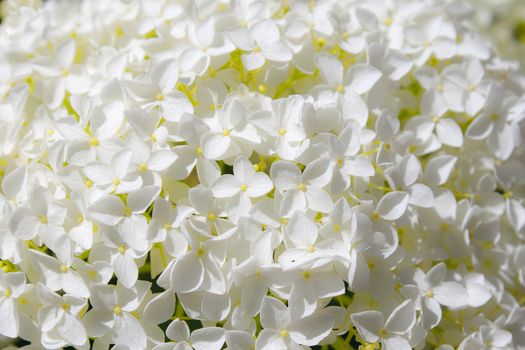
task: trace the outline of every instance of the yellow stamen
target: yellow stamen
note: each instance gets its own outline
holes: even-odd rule
[[[118,305],[114,307],[113,310],[114,314],[119,315],[123,314],[122,313],[122,310],[120,306],[119,307]]]
[[[120,254],[124,254],[126,251],[126,247],[125,245],[121,245],[120,247],[119,245],[118,251]]]
[[[94,147],[96,147],[100,145],[100,143],[98,139],[96,137],[92,137],[89,142],[90,145]]]

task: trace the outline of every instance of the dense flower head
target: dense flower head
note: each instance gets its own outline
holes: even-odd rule
[[[6,2],[0,40],[0,336],[24,339],[27,348],[198,350],[293,350],[314,348],[407,350],[412,349],[525,349],[525,112],[525,78],[516,64],[500,59],[469,25],[470,8],[462,3],[434,0],[127,0],[15,1]]]

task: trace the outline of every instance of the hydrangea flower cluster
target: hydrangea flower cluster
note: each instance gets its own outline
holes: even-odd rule
[[[10,0],[0,32],[0,335],[23,339],[28,349],[72,347],[82,349],[222,350],[375,349],[393,350],[426,349],[525,349],[525,150],[521,139],[525,136],[525,79],[516,66],[498,58],[470,27],[465,5],[435,0],[263,0],[86,0],[82,1],[52,1],[28,7]]]

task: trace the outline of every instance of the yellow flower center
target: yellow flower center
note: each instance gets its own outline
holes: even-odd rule
[[[12,293],[11,289],[8,288],[4,290],[4,294],[3,292],[5,298],[7,298],[11,297]]]
[[[379,335],[381,338],[385,338],[388,334],[388,332],[385,328],[381,328],[379,331]]]
[[[114,307],[113,310],[114,314],[119,315],[123,314],[122,313],[122,310],[120,306],[119,307],[118,305]]]
[[[43,224],[47,224],[48,222],[47,216],[45,215],[40,215],[39,218],[40,223]]]
[[[245,184],[242,184],[240,187],[241,191],[246,192],[248,188],[249,187]]]
[[[124,254],[126,251],[126,247],[125,245],[121,245],[120,247],[119,245],[118,251],[120,254]]]
[[[265,93],[267,90],[268,86],[265,84],[259,84],[258,87],[258,91],[261,93]]]
[[[204,256],[206,252],[206,250],[204,248],[200,247],[196,250],[195,254],[200,257]]]
[[[92,137],[89,142],[90,145],[94,147],[96,147],[100,145],[100,143],[98,139],[96,137]]]
[[[60,271],[63,273],[66,273],[69,269],[66,265],[62,264],[60,267]]]
[[[280,332],[280,336],[284,338],[287,337],[288,337],[289,333],[287,330],[281,330]]]

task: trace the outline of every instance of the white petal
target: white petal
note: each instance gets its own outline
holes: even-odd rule
[[[191,341],[192,345],[195,350],[217,350],[221,349],[225,341],[224,335],[225,331],[223,328],[215,327],[206,327],[194,331],[191,336]]]
[[[124,254],[118,254],[115,259],[113,263],[113,267],[116,275],[119,281],[124,287],[129,288],[134,286],[138,278],[138,269],[136,264],[134,260],[130,257]]]
[[[203,315],[207,318],[206,319],[212,322],[219,322],[223,320],[227,317],[230,312],[231,308],[231,302],[229,294],[214,294],[210,292],[205,295],[202,300],[201,306]]]
[[[444,154],[433,158],[427,163],[424,174],[425,179],[429,185],[439,186],[447,182],[450,175],[453,170],[458,158],[455,156]]]
[[[174,88],[179,76],[179,69],[177,61],[173,59],[168,59],[158,64],[152,72],[151,75],[151,80],[158,85],[164,95],[165,94],[171,92]]]
[[[69,313],[65,313],[63,319],[61,323],[58,327],[58,331],[61,336],[69,343],[75,346],[81,346],[87,342],[87,336],[86,331],[83,325],[79,320]]]
[[[399,334],[403,334],[409,332],[414,326],[416,321],[415,306],[412,300],[406,300],[392,311],[385,324],[385,328],[389,331]]]
[[[212,186],[212,190],[216,198],[227,198],[231,197],[241,191],[241,184],[236,177],[230,174],[225,174],[218,179]]]
[[[327,313],[323,313],[319,312],[310,316],[294,321],[288,329],[290,337],[296,343],[303,345],[311,346],[316,345],[329,335],[334,325],[334,319]]]
[[[126,345],[132,349],[146,349],[147,339],[146,334],[139,321],[132,316],[126,312],[125,312],[120,316],[115,317],[115,320],[113,328],[114,333],[114,337],[113,337],[115,344],[119,344]]]
[[[409,195],[405,192],[390,192],[383,196],[379,202],[376,209],[377,213],[385,220],[396,220],[400,218],[405,212],[409,202]]]
[[[437,301],[433,298],[429,298],[425,297],[422,304],[422,322],[425,329],[429,330],[433,328],[438,325],[441,319],[442,314],[441,307]]]
[[[434,204],[434,196],[432,190],[428,186],[421,184],[417,183],[406,190],[409,194],[409,202],[410,204],[425,208],[431,208]]]
[[[15,338],[18,336],[19,324],[18,312],[15,308],[14,299],[8,298],[0,298],[0,334],[11,338]]]
[[[372,66],[365,64],[353,64],[350,68],[345,79],[346,81],[347,79],[351,82],[350,89],[360,94],[364,94],[370,90],[382,76],[382,72]]]
[[[449,118],[446,118],[439,120],[436,126],[436,132],[438,137],[443,144],[453,147],[461,147],[463,144],[463,134],[460,128],[454,120]]]
[[[152,204],[159,194],[161,189],[157,186],[146,186],[139,189],[132,191],[128,194],[127,201],[128,207],[135,213],[142,213]]]
[[[2,190],[8,198],[14,198],[21,190],[26,185],[27,175],[27,168],[23,166],[15,169],[5,176],[2,181]]]
[[[396,336],[392,337],[389,337],[382,340],[383,348],[385,350],[411,350],[412,348],[407,340],[401,337],[397,337]]]
[[[283,41],[278,41],[273,43],[262,46],[262,51],[261,53],[264,58],[270,61],[279,62],[287,62],[292,59],[293,55],[289,47]]]
[[[187,253],[176,261],[171,276],[171,281],[173,290],[178,293],[188,293],[197,290],[202,284],[204,277],[204,268],[201,260],[195,254]]]
[[[190,336],[190,331],[188,326],[186,322],[177,319],[172,322],[171,322],[166,331],[166,335],[169,339],[177,341],[182,341],[189,340]]]
[[[265,58],[264,57],[261,53],[257,52],[251,52],[249,53],[243,54],[241,57],[242,62],[245,68],[249,71],[257,69],[263,66],[265,62]]]
[[[240,49],[246,51],[250,51],[255,47],[255,43],[247,29],[242,27],[239,27],[232,29],[227,32],[228,36],[235,46]]]
[[[440,304],[453,308],[461,307],[467,305],[468,301],[468,297],[467,290],[460,284],[456,282],[444,282],[433,289],[434,297]]]
[[[263,301],[260,314],[260,321],[263,328],[279,329],[285,327],[289,324],[291,320],[289,311],[283,303],[276,299],[271,297],[266,296]]]
[[[372,343],[379,341],[379,331],[383,326],[384,321],[384,317],[382,313],[378,311],[362,311],[364,312],[355,313],[351,315],[351,319],[357,329],[359,333],[367,342]]]
[[[98,200],[93,203],[88,209],[88,215],[95,220],[107,225],[112,226],[118,224],[121,220],[124,214],[124,205],[121,199],[115,196],[104,196]]]
[[[248,187],[246,193],[251,197],[259,197],[265,195],[273,189],[273,185],[271,180],[268,175],[261,172],[251,175],[246,184]]]
[[[318,54],[315,58],[316,64],[328,85],[335,88],[343,83],[343,66],[340,60],[334,56],[325,54]]]
[[[173,292],[168,290],[156,295],[153,299],[149,301],[144,310],[143,316],[142,316],[145,321],[150,322],[154,324],[159,324],[165,322],[170,319],[174,312],[176,303],[175,296]]]
[[[170,150],[159,150],[152,153],[150,158],[147,163],[148,169],[159,172],[164,170],[168,168],[176,161],[177,157],[175,153]]]
[[[312,245],[316,242],[317,238],[318,232],[317,226],[313,220],[305,215],[301,212],[298,212],[293,215],[288,224],[286,232],[286,237],[294,243],[296,247],[307,247]]]
[[[219,159],[225,155],[229,148],[231,143],[231,138],[216,134],[205,134],[202,139],[202,146],[205,157],[209,159]]]
[[[351,253],[351,261],[349,269],[348,276],[349,289],[354,292],[358,292],[365,288],[368,282],[370,275],[370,271],[366,261],[362,254],[359,253],[358,254],[354,248]]]
[[[470,138],[476,140],[481,140],[487,138],[491,132],[493,128],[493,124],[488,115],[483,115],[476,118],[472,122],[468,127],[466,131],[466,135]]]
[[[290,312],[292,319],[299,319],[313,314],[317,306],[317,299],[316,292],[312,283],[307,282],[303,279],[299,279],[293,284],[288,302]]]

